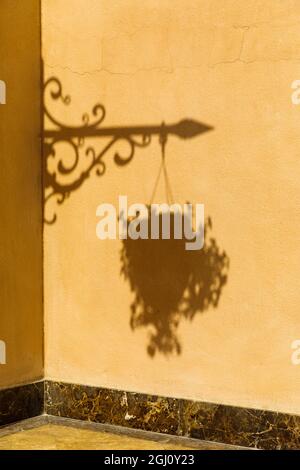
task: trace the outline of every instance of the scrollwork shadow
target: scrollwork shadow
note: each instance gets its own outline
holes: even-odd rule
[[[128,145],[128,155],[121,154],[119,149],[114,151],[114,163],[119,166],[125,166],[133,159],[136,148],[143,148],[149,145],[152,137],[146,131],[139,138],[122,131],[122,128],[115,128],[111,135],[107,134],[108,142],[98,151],[94,146],[86,144],[87,139],[98,135],[99,127],[105,119],[106,113],[104,106],[100,104],[95,105],[90,114],[86,113],[82,114],[82,124],[78,126],[68,126],[56,119],[49,110],[46,104],[46,97],[48,90],[52,100],[59,101],[68,106],[71,102],[71,96],[63,94],[62,85],[58,78],[53,77],[46,81],[44,88],[44,117],[51,126],[51,130],[44,130],[43,146],[44,166],[44,194],[45,213],[44,223],[53,224],[58,217],[55,210],[50,217],[46,215],[48,203],[53,199],[57,204],[61,204],[90,177],[93,172],[96,176],[103,176],[107,168],[103,158],[107,152],[119,142],[123,141]],[[71,163],[70,156],[57,150],[60,144],[66,144],[72,152]],[[49,168],[49,163],[52,163],[52,169]]]
[[[52,77],[45,81],[43,110],[44,116],[43,145],[44,171],[44,201],[45,205],[44,216],[45,223],[52,224],[57,220],[56,205],[61,204],[93,174],[97,176],[104,176],[106,169],[104,158],[108,151],[112,150],[115,164],[119,166],[126,166],[134,157],[136,149],[144,148],[150,145],[153,135],[158,135],[161,146],[165,148],[168,136],[173,135],[183,139],[193,138],[212,129],[212,127],[191,119],[185,119],[175,124],[169,125],[163,123],[153,126],[137,126],[101,127],[106,116],[106,111],[103,105],[98,103],[92,107],[91,112],[82,114],[80,126],[70,126],[57,119],[49,109],[48,104],[49,98],[52,102],[60,102],[65,106],[70,106],[72,97],[64,94],[62,85],[58,77]],[[116,145],[124,141],[128,148],[128,154],[124,156]],[[54,209],[49,217],[48,213],[48,206],[54,201]],[[100,139],[105,139],[100,150],[96,148]],[[60,150],[63,145],[65,150]]]

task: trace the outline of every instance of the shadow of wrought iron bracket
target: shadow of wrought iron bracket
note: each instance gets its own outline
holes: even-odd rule
[[[46,95],[49,90],[51,100],[60,100],[66,105],[70,105],[71,97],[63,94],[62,84],[55,76],[46,81],[44,88],[44,122],[43,141],[45,205],[45,223],[54,224],[56,217],[55,209],[49,218],[46,214],[46,207],[51,200],[61,205],[68,196],[74,191],[79,188],[92,173],[101,176],[105,173],[106,167],[103,157],[117,142],[124,141],[128,144],[129,152],[124,156],[118,151],[114,151],[114,161],[119,167],[127,164],[133,159],[136,148],[143,148],[149,145],[153,136],[157,135],[163,151],[170,135],[176,136],[183,139],[190,139],[213,129],[213,127],[191,119],[185,119],[175,124],[167,124],[163,122],[159,125],[112,127],[100,127],[105,118],[106,112],[103,105],[97,103],[93,108],[91,114],[85,113],[82,117],[82,122],[80,126],[68,126],[56,119],[50,112],[46,104]],[[108,139],[99,153],[92,145],[86,145],[86,139]],[[70,159],[70,153],[59,151],[60,143],[69,146],[72,153]],[[51,129],[45,129],[46,119],[51,124]]]

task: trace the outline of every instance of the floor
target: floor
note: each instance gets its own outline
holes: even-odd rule
[[[219,450],[230,448],[230,446],[182,438],[151,433],[128,430],[128,432],[115,430],[115,428],[105,426],[88,424],[87,423],[80,425],[71,420],[62,419],[51,422],[39,419],[33,420],[19,424],[0,430],[0,450],[94,450],[138,450],[142,449],[147,450],[189,450],[193,449],[206,450],[214,449]],[[111,428],[115,432],[109,432]]]
[[[96,432],[92,430],[79,429],[53,424],[47,424],[38,428],[29,430],[21,431],[0,438],[0,450],[19,450],[23,449],[32,450],[69,450],[73,449],[82,450],[90,450],[94,449],[101,450],[130,450],[145,449],[150,450],[159,449],[163,450],[176,449],[181,450],[190,448],[173,444],[163,443],[127,436],[114,434],[103,432]]]

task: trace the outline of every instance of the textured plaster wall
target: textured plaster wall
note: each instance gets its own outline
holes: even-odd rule
[[[46,77],[57,76],[63,84],[65,92],[72,95],[72,104],[68,107],[53,103],[53,113],[67,124],[80,123],[81,115],[99,101],[107,108],[106,124],[113,126],[175,122],[185,117],[192,117],[214,126],[214,131],[187,142],[170,137],[167,147],[167,164],[176,199],[180,203],[187,201],[204,203],[206,214],[212,218],[214,238],[230,259],[228,282],[223,290],[218,307],[196,315],[192,321],[181,320],[177,333],[183,350],[180,355],[157,354],[152,359],[147,352],[149,330],[143,327],[134,331],[130,328],[130,306],[133,297],[128,284],[120,275],[120,241],[101,241],[96,238],[96,207],[102,202],[117,203],[118,194],[127,194],[130,202],[149,202],[160,160],[160,148],[156,140],[146,149],[137,151],[134,159],[128,166],[121,168],[115,165],[111,154],[106,154],[107,171],[100,179],[93,175],[58,208],[56,224],[45,227],[45,289],[46,375],[54,379],[115,388],[253,407],[296,412],[300,411],[300,368],[291,364],[291,342],[300,335],[299,316],[300,292],[299,287],[300,263],[299,234],[300,108],[291,104],[291,82],[300,76],[300,17],[299,2],[290,0],[144,0],[42,0],[43,50]],[[161,186],[157,196],[158,201],[165,199]]]
[[[0,210],[1,214],[0,233],[0,339],[6,343],[7,365],[0,365],[0,387],[33,381],[43,376],[43,317],[42,294],[42,204],[41,181],[41,157],[40,134],[41,130],[40,109],[40,15],[39,0],[0,0],[0,79],[5,81],[7,86],[7,97],[5,105],[0,105]]]

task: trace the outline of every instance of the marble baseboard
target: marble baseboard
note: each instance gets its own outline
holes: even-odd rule
[[[2,426],[40,415],[44,412],[44,382],[43,381],[6,389],[0,389],[0,426]]]
[[[151,431],[174,435],[180,435],[179,423],[180,409],[180,403],[176,399],[153,396],[137,393],[126,392],[102,388],[80,385],[46,381],[45,386],[45,412],[50,415],[89,421],[97,423],[117,425],[129,428]]]
[[[188,401],[183,401],[182,427],[183,435],[200,439],[225,443],[252,448],[268,450],[293,450],[300,449],[300,416],[268,411],[223,405]]]
[[[260,449],[300,449],[300,416],[269,411],[230,406],[142,394],[81,385],[50,381],[46,381],[0,390],[0,426],[41,415],[45,412],[49,415],[123,427],[215,442]]]
[[[116,425],[134,429],[138,429],[217,442],[239,446],[263,449],[300,449],[300,416],[260,410],[198,402],[188,400],[169,398],[74,384],[45,381],[45,412],[50,415],[70,418],[99,423]]]

